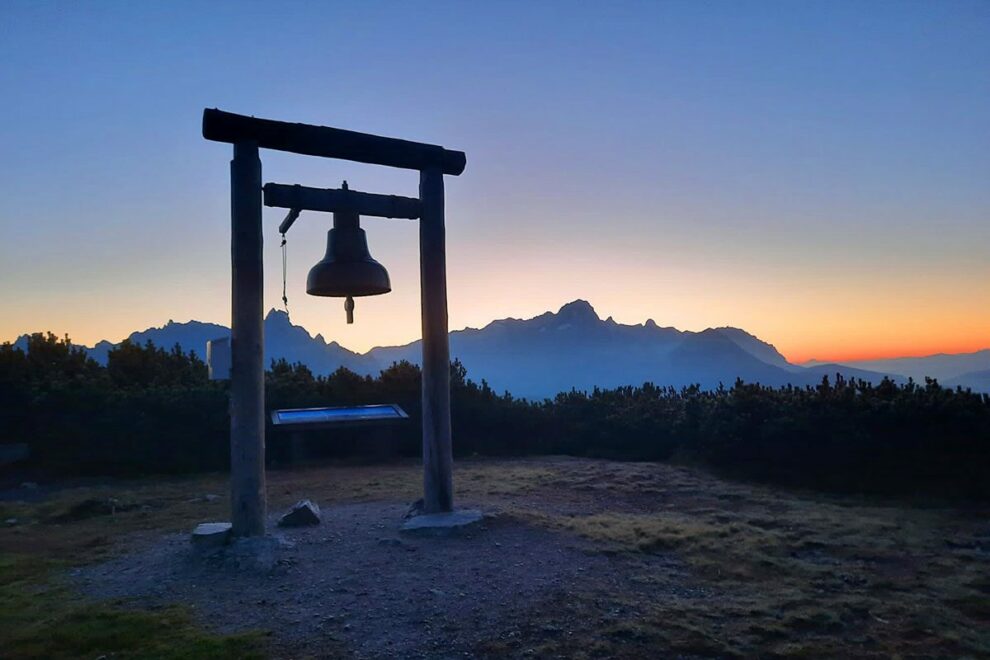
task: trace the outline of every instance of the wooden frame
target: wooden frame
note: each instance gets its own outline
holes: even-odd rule
[[[461,175],[466,165],[466,154],[437,146],[327,127],[259,119],[207,108],[203,116],[202,132],[205,139],[234,144],[234,157],[231,162],[232,280],[231,384],[230,388],[232,525],[234,536],[264,535],[266,518],[264,397],[262,203],[293,210],[281,225],[287,229],[301,209],[332,212],[343,210],[381,217],[419,219],[421,275],[424,512],[429,513],[450,512],[453,508],[451,427],[450,422],[450,374],[445,261],[444,174]],[[420,172],[419,199],[337,190],[324,190],[278,184],[261,185],[260,148],[416,170]]]

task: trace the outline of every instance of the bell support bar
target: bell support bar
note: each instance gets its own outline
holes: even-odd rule
[[[263,186],[263,199],[266,206],[272,207],[325,212],[352,212],[362,216],[408,219],[419,219],[421,215],[421,203],[419,199],[397,196],[366,193],[348,189],[320,189],[296,185],[269,183]]]
[[[460,175],[466,167],[466,155],[460,151],[448,150],[440,146],[328,127],[263,119],[230,113],[216,109],[204,109],[202,131],[204,139],[235,144],[241,142],[255,142],[259,147],[308,155],[349,160],[366,163],[416,170],[440,169],[444,174]]]

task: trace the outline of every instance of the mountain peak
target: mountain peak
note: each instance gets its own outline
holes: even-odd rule
[[[739,328],[727,326],[706,330],[722,335],[735,343],[746,352],[769,364],[784,368],[790,368],[791,366],[783,355],[779,353],[775,346],[761,340],[753,334]]]
[[[265,322],[279,322],[288,325],[292,325],[287,312],[283,310],[278,310],[272,307],[265,318]]]
[[[569,321],[600,321],[600,318],[590,303],[580,298],[562,306],[557,313],[557,317]]]

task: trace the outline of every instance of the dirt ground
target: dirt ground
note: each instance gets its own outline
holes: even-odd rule
[[[530,460],[459,462],[455,478],[459,506],[479,508],[492,516],[468,534],[450,538],[407,537],[397,533],[402,516],[419,491],[416,465],[318,467],[270,473],[271,518],[297,499],[308,497],[320,503],[324,518],[319,527],[277,530],[269,559],[260,565],[236,551],[205,558],[192,552],[186,535],[195,523],[222,519],[227,507],[222,476],[105,484],[54,490],[43,501],[8,503],[3,514],[19,516],[17,524],[0,531],[0,550],[29,549],[77,557],[68,570],[72,585],[88,599],[142,609],[182,603],[201,625],[217,633],[267,630],[266,652],[273,657],[891,657],[990,657],[990,525],[987,507],[891,502],[783,491],[720,479],[698,470],[667,465],[551,458]]]
[[[399,536],[396,531],[405,509],[399,504],[377,502],[336,505],[324,510],[320,527],[272,530],[276,537],[273,565],[256,565],[253,555],[200,557],[191,551],[186,535],[173,536],[140,553],[78,571],[88,594],[100,598],[135,597],[144,603],[192,603],[201,617],[224,632],[263,628],[271,630],[279,655],[348,654],[358,657],[465,657],[489,639],[512,638],[531,618],[530,609],[544,607],[579,584],[582,591],[601,586],[628,592],[637,588],[629,579],[628,565],[634,558],[599,554],[590,543],[567,534],[547,531],[502,515],[470,532],[453,538]],[[657,554],[648,560],[658,567],[668,559]]]

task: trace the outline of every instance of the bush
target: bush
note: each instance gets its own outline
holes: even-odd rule
[[[771,388],[740,382],[708,392],[696,386],[677,389],[650,384],[589,392],[566,392],[544,401],[521,400],[469,380],[462,364],[451,364],[452,423],[457,454],[519,455],[552,453],[634,460],[677,460],[697,462],[734,475],[809,488],[882,493],[931,493],[967,497],[990,497],[990,396],[943,388],[932,380],[899,386],[888,380],[878,384],[825,378],[819,386]],[[228,463],[229,424],[226,382],[208,381],[206,366],[195,354],[124,342],[111,351],[103,368],[69,343],[50,334],[31,336],[26,353],[6,343],[0,349],[0,442],[26,442],[36,466],[63,474],[171,472],[224,469]],[[420,368],[407,362],[394,364],[373,378],[341,369],[327,377],[315,376],[304,365],[274,362],[265,377],[268,409],[395,402],[409,413],[410,421],[384,434],[362,430],[307,433],[308,444],[316,453],[331,456],[367,454],[372,443],[380,455],[384,446],[374,438],[385,437],[389,454],[420,456]],[[268,423],[268,455],[276,461],[286,457],[287,438]]]

